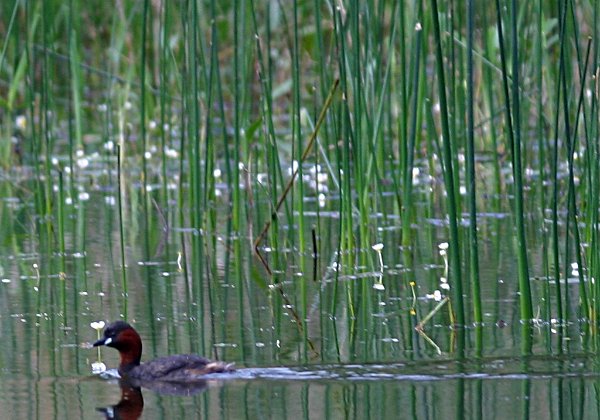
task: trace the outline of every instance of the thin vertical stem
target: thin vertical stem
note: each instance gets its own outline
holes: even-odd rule
[[[464,326],[465,322],[463,298],[462,276],[458,228],[455,185],[451,142],[449,125],[448,106],[446,94],[446,87],[444,69],[444,62],[437,0],[432,0],[432,7],[434,30],[437,75],[440,105],[440,110],[442,129],[442,138],[443,146],[442,151],[444,167],[444,182],[446,189],[446,200],[449,222],[450,242],[451,282],[453,293],[453,306],[455,311],[456,323],[460,326]],[[463,334],[457,335],[461,341]],[[459,352],[463,349],[459,344]]]
[[[467,188],[469,203],[469,238],[470,274],[474,315],[474,320],[480,326],[482,322],[482,314],[480,290],[478,246],[477,231],[477,213],[476,190],[475,165],[474,136],[474,84],[473,53],[474,47],[473,43],[474,21],[474,0],[468,0],[467,5],[467,143],[466,162],[467,172],[466,176],[467,182]]]

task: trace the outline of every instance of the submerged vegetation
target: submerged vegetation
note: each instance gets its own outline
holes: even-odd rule
[[[598,225],[600,165],[597,70],[600,3],[595,0],[550,2],[503,0],[493,2],[383,1],[141,0],[106,2],[4,0],[0,6],[0,150],[2,255],[30,254],[30,258],[5,263],[4,272],[21,272],[25,282],[35,282],[34,313],[45,313],[54,304],[64,326],[74,323],[82,293],[110,292],[114,299],[104,317],[129,316],[133,266],[142,277],[148,320],[177,310],[153,307],[154,294],[165,295],[187,317],[202,323],[205,334],[190,327],[194,350],[207,354],[236,327],[242,341],[272,342],[273,359],[279,359],[284,338],[300,359],[345,360],[356,357],[366,360],[414,348],[429,319],[459,326],[449,345],[424,337],[436,349],[481,352],[488,345],[481,328],[501,321],[482,293],[499,296],[500,279],[518,299],[525,354],[531,351],[531,325],[550,324],[559,338],[594,330],[600,308]],[[90,277],[95,260],[88,252],[91,225],[103,233],[112,272]],[[510,274],[488,266],[483,276],[480,260],[502,236],[510,245]],[[158,262],[172,269],[162,274],[146,272]],[[266,317],[272,328],[267,332],[255,329]],[[225,308],[237,307],[237,319],[228,318]],[[507,217],[511,228],[501,232],[500,219]],[[104,301],[100,298],[89,305],[100,311]],[[566,327],[577,320],[577,333]],[[385,309],[392,297],[397,307]]]

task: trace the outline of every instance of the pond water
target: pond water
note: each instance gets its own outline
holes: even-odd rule
[[[275,273],[272,281],[252,251],[252,241],[261,227],[245,222],[243,234],[227,231],[230,214],[227,186],[220,186],[221,198],[215,198],[215,232],[196,232],[178,214],[176,188],[165,206],[157,187],[146,218],[140,186],[125,177],[123,239],[127,269],[122,271],[117,188],[113,160],[91,155],[89,164],[77,169],[77,200],[65,199],[65,254],[50,245],[59,234],[38,217],[27,198],[34,185],[26,169],[20,167],[2,175],[0,271],[1,334],[0,347],[0,418],[64,419],[97,418],[116,414],[128,418],[224,418],[486,418],[599,418],[598,365],[594,352],[596,335],[585,320],[561,325],[538,315],[546,310],[548,280],[538,276],[531,279],[538,317],[530,332],[519,321],[514,244],[510,234],[513,222],[502,209],[480,214],[482,298],[485,310],[483,326],[452,329],[447,304],[439,301],[447,294],[444,249],[446,224],[433,216],[438,205],[430,192],[440,182],[430,177],[421,181],[422,212],[416,217],[412,264],[407,264],[398,241],[399,219],[393,215],[393,196],[389,208],[369,218],[383,249],[356,249],[357,260],[371,263],[344,267],[337,255],[340,217],[335,195],[320,203],[316,193],[305,198],[305,224],[315,228],[318,258],[313,259],[313,251],[301,253],[293,243],[274,250],[262,248]],[[144,361],[160,355],[191,352],[236,363],[238,372],[209,378],[178,396],[152,389],[121,389],[118,381],[92,374],[92,363],[102,360],[109,369],[117,367],[118,353],[111,348],[90,349],[98,334],[91,323],[125,318],[134,325],[144,340]],[[194,238],[204,239],[202,269],[194,275],[190,253]],[[532,273],[541,273],[542,253],[532,236]],[[577,307],[578,282],[567,282],[573,309]],[[281,232],[295,230],[296,213],[278,226]],[[433,310],[420,335],[414,327]],[[492,208],[493,198],[482,197],[483,207]],[[531,334],[531,343],[524,347],[523,334]]]

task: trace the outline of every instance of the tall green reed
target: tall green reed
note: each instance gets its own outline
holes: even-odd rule
[[[452,275],[453,305],[456,315],[456,322],[461,326],[465,324],[463,297],[462,278],[457,212],[455,174],[454,170],[455,164],[453,160],[451,143],[446,90],[444,62],[440,25],[438,16],[439,12],[437,0],[431,1],[435,43],[436,64],[439,100],[442,129],[442,136],[443,146],[442,150],[444,183],[446,188],[446,195],[450,240],[450,255]]]
[[[519,77],[519,62],[516,9],[516,3],[512,3],[511,33],[512,49],[512,103],[509,91],[509,82],[504,44],[503,25],[500,5],[498,0],[496,4],[498,39],[499,40],[502,69],[507,131],[511,153],[512,168],[515,187],[514,211],[517,248],[517,260],[520,297],[520,312],[522,320],[529,320],[533,317],[525,236],[523,197],[522,164],[521,157],[521,128]]]
[[[474,59],[473,55],[474,45],[474,10],[475,6],[472,0],[469,0],[467,4],[467,130],[466,153],[467,172],[466,177],[469,213],[469,271],[470,275],[474,317],[474,321],[480,326],[483,320],[481,301],[479,268],[479,257],[477,223],[477,203],[476,199],[477,195],[475,172],[475,127],[474,120],[475,116],[474,105],[475,100],[474,95]],[[481,346],[480,342],[477,346]]]

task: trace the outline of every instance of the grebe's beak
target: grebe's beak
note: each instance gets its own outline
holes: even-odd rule
[[[108,346],[111,342],[112,344],[112,338],[110,337],[106,338],[103,338],[97,341],[93,344],[93,348],[94,347],[105,345]]]

